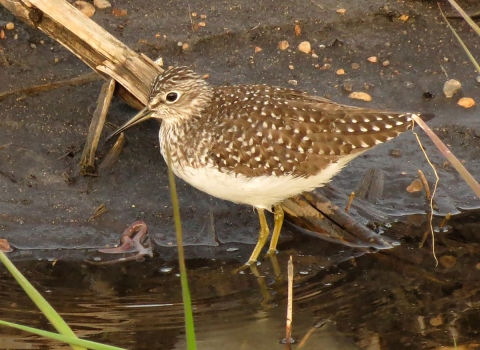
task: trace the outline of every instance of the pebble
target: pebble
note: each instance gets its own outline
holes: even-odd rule
[[[94,15],[95,11],[95,7],[91,4],[84,1],[75,1],[73,5],[76,8],[81,12],[88,17],[92,17]]]
[[[9,30],[13,30],[15,26],[14,27],[14,23],[10,22],[5,25],[5,29]]]
[[[346,9],[342,8],[341,9],[337,9],[336,12],[337,14],[344,15],[346,13]]]
[[[368,94],[364,92],[352,92],[349,96],[349,98],[354,99],[362,100],[363,101],[370,102],[372,99],[372,97]]]
[[[439,262],[441,266],[447,269],[451,268],[452,267],[456,264],[456,259],[454,256],[450,255],[444,255],[439,258]]]
[[[352,92],[353,89],[353,85],[352,81],[348,80],[344,81],[343,85],[343,89],[347,92]]]
[[[256,46],[254,50],[255,53],[258,53],[262,51],[262,48],[258,46]]]
[[[99,9],[103,9],[111,7],[111,5],[109,1],[105,0],[94,0],[93,2],[95,7],[97,7]]]
[[[477,76],[476,79],[477,83],[480,83],[480,76]]]
[[[183,43],[182,46],[182,50],[184,51],[189,49],[189,44],[187,43]]]
[[[297,80],[288,80],[288,84],[295,86],[297,86],[298,83]]]
[[[443,319],[441,315],[438,316],[433,318],[432,317],[429,321],[430,325],[435,327],[439,326],[443,324]]]
[[[416,179],[406,188],[407,192],[412,193],[418,192],[422,190],[423,188],[423,184],[421,180],[420,179]]]
[[[354,70],[356,70],[360,68],[360,65],[357,63],[352,63],[351,68]]]
[[[475,100],[471,98],[467,97],[463,97],[456,103],[460,106],[468,109],[469,108],[474,107],[476,104]]]
[[[375,56],[370,56],[372,57],[368,57],[367,60],[368,61],[372,63],[376,63],[378,62],[378,58]]]
[[[392,157],[396,157],[397,158],[402,156],[402,153],[400,149],[393,149],[390,153],[390,154]]]
[[[298,50],[304,53],[309,54],[311,51],[311,45],[308,41],[304,41],[300,43],[298,47]]]
[[[300,36],[301,34],[301,28],[299,23],[296,23],[295,26],[294,31],[296,36]]]
[[[337,75],[344,75],[345,73],[344,69],[338,69],[336,72]]]
[[[383,67],[384,66],[388,66],[390,64],[389,60],[386,60],[382,62]]]
[[[458,80],[452,79],[448,79],[444,84],[443,88],[443,92],[447,99],[448,98],[452,98],[454,94],[458,92],[462,87],[462,85]]]
[[[289,46],[289,45],[288,41],[284,40],[278,43],[278,49],[282,50],[282,51],[286,50]]]

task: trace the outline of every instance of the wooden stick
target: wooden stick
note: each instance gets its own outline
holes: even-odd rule
[[[111,79],[104,83],[101,90],[97,103],[97,107],[94,113],[89,129],[83,152],[79,163],[80,167],[80,175],[87,175],[95,173],[95,154],[105,122],[107,114],[113,94],[115,86],[115,80]]]
[[[140,109],[147,103],[150,84],[153,80],[162,70],[149,59],[146,59],[144,55],[139,55],[80,12],[64,0],[0,0],[1,4],[11,11],[16,16],[28,24],[39,29],[64,46],[90,67],[105,78],[111,77],[121,84],[115,95],[122,98],[133,107]]]

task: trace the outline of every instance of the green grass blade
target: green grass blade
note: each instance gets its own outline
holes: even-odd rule
[[[66,336],[76,337],[75,334],[61,317],[46,300],[29,282],[13,264],[7,257],[4,252],[0,251],[0,260],[5,266],[31,299],[51,323],[58,332]],[[83,350],[83,347],[73,346],[74,350]]]
[[[181,222],[178,198],[176,189],[175,178],[171,166],[170,150],[167,147],[168,169],[172,203],[174,213],[175,225],[177,241],[180,273],[182,293],[182,297],[184,308],[184,313],[186,333],[187,347],[188,350],[196,350],[196,343],[194,325],[193,315],[190,292],[188,285],[187,274],[184,257],[184,253]]]
[[[72,337],[72,336],[63,335],[30,327],[17,324],[1,320],[0,321],[0,325],[11,327],[44,337],[56,340],[67,343],[73,346],[81,347],[86,349],[103,350],[124,350],[126,349],[117,347],[94,342],[77,338],[76,336]]]

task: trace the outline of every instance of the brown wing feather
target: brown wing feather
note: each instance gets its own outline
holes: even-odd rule
[[[213,98],[222,99],[224,103],[214,103],[211,110],[206,111],[207,115],[218,116],[205,121],[205,126],[214,132],[209,147],[209,162],[223,171],[250,176],[290,174],[296,176],[310,176],[316,174],[327,165],[347,155],[360,153],[380,143],[390,140],[411,127],[411,115],[407,113],[393,113],[336,104],[329,100],[305,94],[291,89],[273,88],[261,86],[235,86],[218,88]],[[237,96],[247,96],[240,102]]]

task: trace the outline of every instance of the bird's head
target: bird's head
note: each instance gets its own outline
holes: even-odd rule
[[[186,67],[174,67],[158,75],[153,82],[150,88],[149,95],[149,100],[147,106],[131,119],[109,136],[108,139],[122,132],[132,126],[148,119],[153,118],[168,124],[173,123],[180,123],[199,115],[208,105],[212,101],[213,89],[205,80],[192,70]]]

